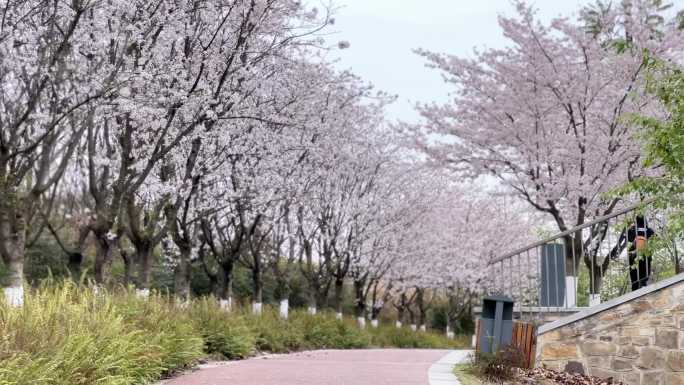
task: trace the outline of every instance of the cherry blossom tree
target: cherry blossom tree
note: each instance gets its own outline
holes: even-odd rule
[[[636,129],[624,116],[635,113],[658,113],[660,107],[654,97],[643,92],[645,68],[644,51],[666,57],[681,51],[683,39],[677,26],[667,21],[654,26],[652,15],[664,16],[656,2],[644,0],[625,3],[624,7],[616,7],[599,16],[598,28],[588,33],[585,23],[559,17],[546,26],[537,20],[534,9],[521,1],[517,2],[518,17],[500,17],[499,24],[510,44],[507,48],[476,51],[474,60],[420,50],[419,54],[429,61],[429,66],[442,71],[446,81],[455,87],[452,102],[443,106],[427,105],[419,107],[426,124],[416,142],[437,162],[471,176],[491,175],[509,189],[511,193],[552,218],[561,232],[592,219],[610,213],[625,202],[617,198],[607,198],[605,192],[648,171],[640,163],[640,145],[634,136]],[[584,255],[584,263],[594,272],[605,272],[610,258],[597,258],[590,245],[606,234],[604,230],[593,232],[589,239],[581,234],[566,237],[568,272],[578,271],[577,266],[572,266],[571,254]],[[424,134],[447,135],[454,139],[445,142],[431,143]],[[599,293],[601,275],[593,276],[591,293]]]
[[[86,121],[92,118],[93,106],[108,97],[115,82],[110,76],[117,72],[117,65],[97,55],[107,49],[109,41],[100,37],[109,35],[106,20],[107,10],[96,1],[75,0],[53,3],[38,1],[6,1],[0,10],[0,82],[2,89],[0,100],[0,191],[3,197],[0,206],[0,253],[10,272],[6,294],[10,303],[21,306],[23,295],[22,285],[24,256],[28,234],[32,222],[41,220],[36,213],[44,194],[61,179],[87,128]],[[117,7],[120,2],[110,2],[108,6]]]

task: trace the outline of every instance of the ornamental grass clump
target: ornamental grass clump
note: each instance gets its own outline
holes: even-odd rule
[[[202,356],[202,341],[173,317],[165,318],[171,314],[162,304],[162,298],[155,297],[146,303],[139,302],[129,293],[110,294],[102,291],[98,294],[88,287],[81,287],[68,282],[58,285],[46,285],[27,293],[25,305],[21,308],[11,308],[3,303],[0,307],[0,384],[143,384],[153,382],[164,374],[191,364]]]
[[[254,355],[256,348],[256,338],[254,333],[247,325],[244,316],[238,313],[231,313],[221,310],[214,298],[203,298],[192,302],[187,311],[194,326],[203,339],[205,352],[213,358],[230,360],[241,359]]]

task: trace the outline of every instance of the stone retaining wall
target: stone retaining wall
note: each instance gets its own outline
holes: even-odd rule
[[[540,330],[537,342],[537,365],[557,370],[583,373],[605,378],[611,377],[630,385],[684,385],[684,283],[681,278],[668,286],[659,289],[651,288],[642,289],[645,294],[608,308],[565,325]]]

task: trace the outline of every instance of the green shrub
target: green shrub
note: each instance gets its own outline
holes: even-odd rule
[[[308,349],[329,349],[333,348],[340,349],[363,348],[370,346],[371,339],[367,332],[359,329],[341,320],[337,320],[332,313],[323,312],[315,315],[306,314],[301,312],[296,314],[292,321],[299,323],[299,330],[303,330],[305,343]]]
[[[469,347],[469,339],[465,336],[461,336],[454,340],[447,340],[444,335],[431,332],[413,331],[408,328],[396,328],[392,326],[382,326],[376,329],[371,329],[373,337],[373,345],[380,347],[414,348],[427,349],[452,349]]]
[[[194,302],[189,309],[191,319],[196,329],[201,335],[204,341],[205,352],[213,356],[218,356],[218,358],[233,359],[242,359],[251,356],[255,350],[256,340],[255,336],[247,326],[242,316],[231,314],[221,309],[213,298],[205,298]]]
[[[284,353],[296,351],[309,348],[306,343],[304,330],[299,322],[301,314],[297,311],[291,313],[290,319],[286,321],[281,319],[278,313],[272,309],[266,308],[261,316],[249,316],[249,323],[253,332],[256,336],[256,346],[259,351],[265,351],[275,353]]]

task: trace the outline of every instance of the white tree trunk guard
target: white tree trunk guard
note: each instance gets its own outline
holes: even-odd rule
[[[288,299],[284,299],[280,301],[279,314],[282,319],[288,319],[289,313],[289,301]]]
[[[24,290],[23,286],[9,287],[4,288],[5,299],[8,305],[12,307],[18,308],[23,306],[24,302]]]

